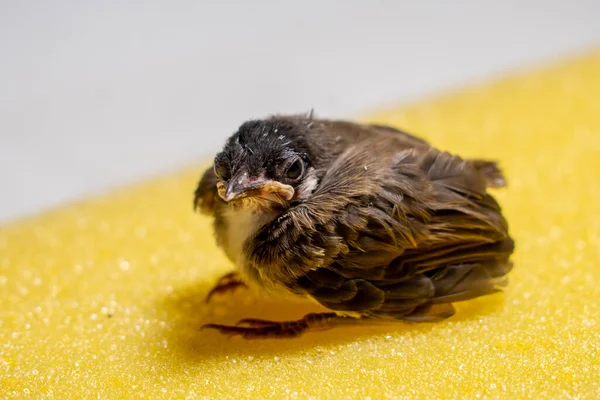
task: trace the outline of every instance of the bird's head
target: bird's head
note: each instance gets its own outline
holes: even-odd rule
[[[277,119],[246,122],[229,138],[221,152],[215,157],[214,168],[219,196],[225,201],[237,205],[259,205],[267,207],[288,207],[293,201],[300,201],[309,196],[316,187],[318,181],[312,161],[310,146],[298,123]]]

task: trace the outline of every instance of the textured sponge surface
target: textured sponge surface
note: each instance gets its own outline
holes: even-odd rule
[[[218,398],[600,398],[600,145],[600,52],[549,67],[531,71],[406,107],[384,111],[368,119],[393,124],[424,137],[439,147],[467,157],[482,157],[499,160],[508,178],[509,188],[494,192],[506,213],[517,247],[510,282],[506,292],[460,304],[456,316],[437,324],[398,324],[341,328],[308,334],[296,339],[257,341],[225,338],[211,331],[198,331],[205,322],[231,323],[242,317],[293,319],[315,310],[314,306],[269,300],[241,290],[205,305],[204,297],[217,278],[232,267],[215,246],[209,221],[191,212],[192,192],[203,165],[0,228],[0,398]]]

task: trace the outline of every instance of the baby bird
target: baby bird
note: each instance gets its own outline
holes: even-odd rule
[[[230,137],[210,168],[202,176],[195,192],[194,207],[213,217],[216,241],[237,269],[220,280],[209,296],[241,286],[249,286],[270,294],[302,297],[316,301],[332,312],[305,315],[301,320],[284,322],[244,319],[234,326],[211,324],[203,326],[230,335],[239,335],[245,338],[292,337],[309,330],[372,321],[379,319],[429,322],[442,320],[455,314],[452,303],[494,293],[507,284],[506,274],[513,268],[510,257],[515,247],[499,205],[486,189],[505,186],[505,179],[494,161],[466,159],[438,150],[423,140],[393,127],[313,118],[312,114],[308,116],[277,116],[246,122]]]

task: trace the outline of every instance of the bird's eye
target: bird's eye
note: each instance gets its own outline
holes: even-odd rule
[[[303,170],[303,165],[300,159],[296,159],[288,168],[286,172],[286,177],[291,180],[295,180],[299,178],[302,174]]]
[[[215,174],[218,179],[224,180],[228,180],[230,177],[229,169],[222,165],[216,165],[215,163],[214,170]]]

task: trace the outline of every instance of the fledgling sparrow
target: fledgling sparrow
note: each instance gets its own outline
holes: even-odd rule
[[[505,187],[505,179],[495,162],[462,158],[436,149],[423,140],[392,127],[313,118],[309,116],[278,116],[246,122],[230,137],[210,168],[203,174],[195,193],[194,206],[214,218],[215,239],[238,270],[223,277],[209,295],[246,285],[274,295],[288,294],[314,300],[332,312],[308,315],[299,320],[282,322],[246,319],[233,326],[205,324],[223,333],[251,338],[296,336],[307,330],[378,319],[418,321],[439,321],[454,314],[452,303],[494,293],[507,284],[506,274],[511,270],[514,244],[499,205],[487,191],[489,187]]]

